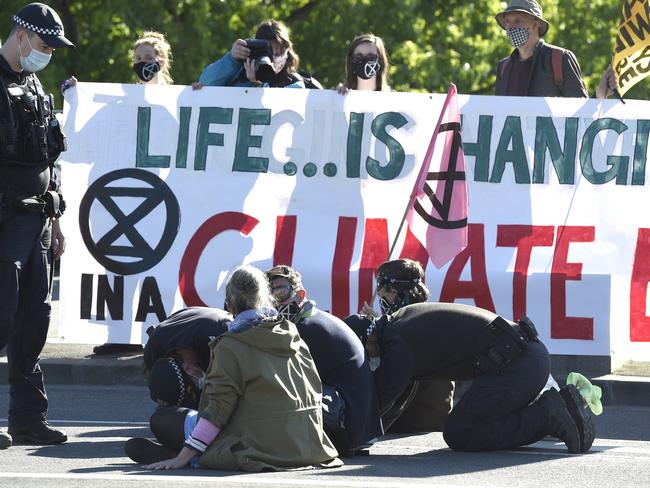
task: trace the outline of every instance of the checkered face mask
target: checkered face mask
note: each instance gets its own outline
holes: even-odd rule
[[[510,27],[505,30],[510,43],[514,48],[518,48],[523,46],[528,41],[530,34],[529,28],[514,27]]]

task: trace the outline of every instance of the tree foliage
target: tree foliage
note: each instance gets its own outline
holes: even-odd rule
[[[142,31],[152,29],[166,33],[174,54],[172,74],[177,84],[188,84],[197,79],[203,68],[229,50],[235,39],[251,37],[258,23],[269,18],[281,20],[289,26],[295,47],[300,56],[302,69],[309,71],[327,87],[333,86],[344,78],[345,56],[349,42],[359,33],[372,32],[382,37],[387,45],[393,66],[390,72],[393,88],[402,91],[446,92],[449,82],[455,82],[461,93],[490,94],[494,92],[496,63],[512,51],[503,32],[494,19],[494,15],[505,7],[505,3],[497,0],[450,0],[446,2],[425,0],[208,0],[52,0],[51,4],[63,18],[67,34],[79,47],[74,51],[63,49],[56,51],[52,65],[39,76],[47,87],[54,92],[62,80],[73,74],[83,81],[110,82],[136,82],[132,67],[132,43]],[[552,24],[545,40],[576,52],[590,93],[594,91],[600,76],[610,60],[623,0],[543,0],[546,18]],[[28,1],[4,0],[0,8],[0,34],[6,35],[11,27],[11,16]],[[628,92],[627,97],[649,99],[650,80],[645,80]]]

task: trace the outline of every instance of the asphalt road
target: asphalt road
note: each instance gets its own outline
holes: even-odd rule
[[[374,445],[369,456],[346,460],[345,466],[339,469],[256,474],[248,474],[189,469],[163,472],[149,472],[132,463],[123,453],[123,443],[132,436],[150,436],[146,420],[154,408],[145,388],[133,387],[112,388],[104,387],[49,386],[51,422],[67,431],[69,442],[58,446],[15,446],[0,453],[0,487],[88,487],[123,486],[127,487],[204,486],[238,487],[289,487],[293,486],[344,487],[487,486],[535,487],[578,486],[603,487],[650,486],[650,408],[625,406],[606,407],[605,413],[597,418],[598,436],[592,452],[586,455],[568,455],[562,445],[550,439],[519,450],[487,453],[457,453],[448,449],[439,433],[389,438]],[[6,427],[7,387],[0,387],[0,428]]]

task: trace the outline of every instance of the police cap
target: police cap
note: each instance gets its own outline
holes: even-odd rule
[[[13,17],[13,22],[17,25],[38,34],[43,41],[52,48],[67,47],[75,48],[75,45],[65,37],[64,32],[63,24],[58,14],[50,7],[42,3],[30,3],[18,11]]]

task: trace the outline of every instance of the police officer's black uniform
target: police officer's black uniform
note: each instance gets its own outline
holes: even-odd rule
[[[512,323],[487,310],[460,304],[446,303],[420,303],[406,306],[393,314],[383,316],[375,322],[375,333],[380,347],[381,363],[375,373],[375,382],[382,414],[386,413],[413,380],[430,379],[473,380],[472,385],[451,411],[443,433],[444,439],[451,448],[460,450],[479,451],[514,448],[536,442],[549,434],[561,437],[572,452],[579,452],[580,446],[576,425],[568,414],[559,394],[554,390],[537,402],[531,404],[547,382],[550,371],[550,357],[545,347],[537,338],[534,329],[529,322]],[[366,337],[368,323],[359,320],[347,322],[361,338]]]
[[[63,206],[53,169],[54,162],[65,147],[65,141],[57,121],[52,112],[52,95],[46,95],[36,75],[25,71],[15,72],[4,57],[0,55],[0,340],[0,349],[7,347],[10,391],[9,432],[17,442],[43,444],[63,442],[67,439],[63,433],[51,428],[46,422],[48,404],[38,359],[46,340],[50,317],[49,295],[52,276],[51,219],[61,215]],[[19,11],[13,18],[15,24],[36,34],[50,47],[73,46],[64,36],[60,18],[53,10],[42,4],[30,4]]]
[[[203,371],[207,371],[210,360],[210,341],[228,331],[228,325],[233,319],[231,314],[222,309],[203,307],[190,307],[176,312],[158,325],[147,330],[149,338],[144,348],[144,361],[145,369],[151,370],[155,362],[159,359],[167,356],[181,348],[190,349],[196,353],[199,366]]]
[[[295,322],[300,335],[308,346],[324,387],[324,396],[338,393],[342,398],[345,408],[342,430],[328,423],[324,425],[326,432],[342,456],[350,455],[373,439],[383,435],[373,377],[366,360],[362,345],[352,331],[343,321],[328,313],[320,310],[311,302],[306,302],[307,307],[303,304],[301,318]],[[324,398],[323,402],[326,406],[331,402],[332,398]],[[328,387],[334,388],[334,393]]]

